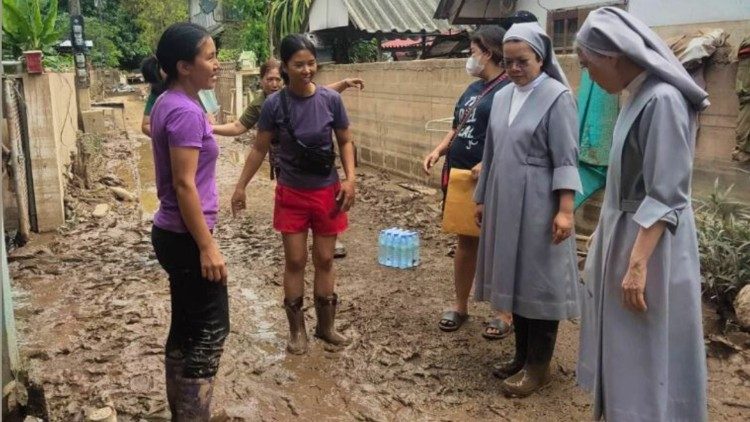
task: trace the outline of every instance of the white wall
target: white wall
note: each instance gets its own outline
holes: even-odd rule
[[[331,28],[343,27],[348,26],[349,22],[348,9],[342,0],[315,0],[310,10],[309,23],[309,31],[314,31]]]
[[[517,10],[528,10],[537,16],[543,28],[546,28],[547,10],[563,9],[581,7],[594,7],[598,5],[610,5],[614,3],[627,3],[626,10],[645,22],[648,26],[666,26],[710,22],[750,20],[750,0],[640,0],[618,1],[594,0],[519,0],[516,7]]]

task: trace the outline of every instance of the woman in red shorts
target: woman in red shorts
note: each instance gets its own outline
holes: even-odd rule
[[[335,91],[311,82],[317,70],[316,52],[313,44],[302,35],[294,34],[286,37],[281,41],[280,52],[285,88],[269,96],[263,105],[258,123],[257,137],[248,155],[231,201],[232,210],[235,214],[246,207],[246,187],[261,165],[272,140],[278,141],[280,146],[278,155],[279,173],[275,197],[274,228],[282,233],[285,257],[284,286],[284,304],[290,327],[290,338],[286,349],[292,354],[304,354],[307,350],[307,335],[302,307],[304,294],[304,272],[307,261],[307,240],[309,230],[313,233],[314,300],[317,317],[316,336],[333,345],[346,345],[351,341],[335,330],[334,323],[337,301],[334,286],[333,255],[337,236],[348,228],[347,212],[354,202],[355,193],[354,148],[351,138],[348,118],[340,94]],[[333,132],[336,136],[346,180],[341,183],[334,162]]]

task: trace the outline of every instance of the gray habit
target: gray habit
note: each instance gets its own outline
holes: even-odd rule
[[[579,384],[594,393],[596,419],[604,418],[608,421],[707,421],[706,392],[706,371],[701,314],[701,293],[698,249],[690,192],[697,113],[675,87],[651,74],[621,112],[615,127],[610,157],[605,198],[583,275],[583,315],[580,352],[577,375]],[[659,221],[666,221],[667,228],[648,262],[645,297],[648,308],[643,314],[630,311],[622,305],[621,284],[627,270],[631,251],[640,228],[648,228]]]
[[[576,106],[568,88],[555,79],[547,78],[534,89],[509,127],[508,120],[514,84],[510,84],[495,94],[485,144],[482,172],[475,192],[475,201],[485,206],[480,238],[475,285],[475,298],[490,302],[495,309],[512,312],[527,318],[551,320],[566,319],[579,316],[576,258],[574,234],[559,245],[552,245],[552,224],[559,207],[559,197],[555,191],[562,189],[580,191],[581,183],[577,169],[578,133]]]

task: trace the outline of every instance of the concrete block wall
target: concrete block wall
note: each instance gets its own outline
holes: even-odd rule
[[[465,60],[442,60],[434,59],[421,61],[377,63],[346,65],[325,65],[316,77],[317,83],[326,84],[350,77],[361,77],[365,82],[365,88],[362,92],[351,88],[343,93],[360,161],[369,165],[395,172],[404,176],[433,184],[439,182],[439,169],[434,170],[431,177],[426,177],[421,170],[422,160],[441,140],[445,133],[427,132],[424,125],[431,120],[451,117],[457,99],[473,79],[465,73]],[[450,124],[438,125],[449,130]]]
[[[40,75],[24,75],[24,95],[26,104],[30,149],[30,156],[34,186],[34,193],[39,232],[55,230],[64,223],[64,183],[66,167],[70,164],[70,156],[76,149],[76,135],[78,128],[75,93],[74,77],[72,73],[63,74],[47,73]]]
[[[326,84],[348,77],[361,77],[365,82],[365,91],[347,90],[342,94],[351,122],[351,126],[361,162],[434,185],[439,182],[439,168],[429,177],[425,177],[421,169],[422,158],[439,143],[444,133],[425,132],[425,124],[430,120],[451,117],[455,103],[468,84],[473,80],[464,72],[465,59],[436,60],[344,65],[323,65],[316,77],[317,83]],[[707,68],[705,76],[712,106],[701,115],[701,125],[696,148],[696,168],[710,178],[717,174],[739,174],[740,172],[729,158],[734,145],[734,128],[737,120],[738,102],[734,90],[736,74],[736,63],[727,65],[712,65]],[[574,90],[578,89],[581,71],[576,55],[565,55],[558,58]],[[449,125],[440,125],[447,129]]]

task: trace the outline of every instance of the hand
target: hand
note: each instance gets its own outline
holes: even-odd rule
[[[228,275],[224,259],[215,242],[212,242],[210,246],[200,251],[200,255],[201,273],[202,277],[210,281],[226,285]]]
[[[574,226],[574,216],[572,212],[559,211],[553,221],[552,230],[552,241],[555,245],[559,244],[568,238],[572,234]]]
[[[246,194],[243,188],[241,191],[238,187],[233,194],[231,200],[231,209],[233,217],[235,217],[241,213],[241,211],[246,209]]]
[[[434,151],[432,152],[426,156],[423,162],[423,170],[428,176],[430,173],[430,169],[438,162],[440,158],[440,154],[438,152]]]
[[[211,113],[206,113],[207,121],[208,119],[209,124],[214,125],[216,125],[216,120],[215,116]]]
[[[481,162],[479,163],[471,169],[471,173],[472,177],[473,180],[477,180],[479,179],[482,167],[482,163]]]
[[[348,88],[358,88],[361,90],[365,89],[364,88],[364,83],[362,79],[358,78],[348,78],[344,80],[347,89]]]
[[[645,312],[647,308],[644,295],[646,283],[647,270],[645,265],[637,264],[630,264],[622,283],[622,291],[623,305],[628,309],[635,312]]]
[[[353,181],[348,181],[348,180],[341,183],[341,188],[337,195],[336,200],[340,210],[344,212],[348,211],[354,203],[355,199],[355,185]]]
[[[478,227],[482,227],[481,226],[483,220],[483,216],[484,206],[483,204],[477,204],[475,211],[475,222]]]

